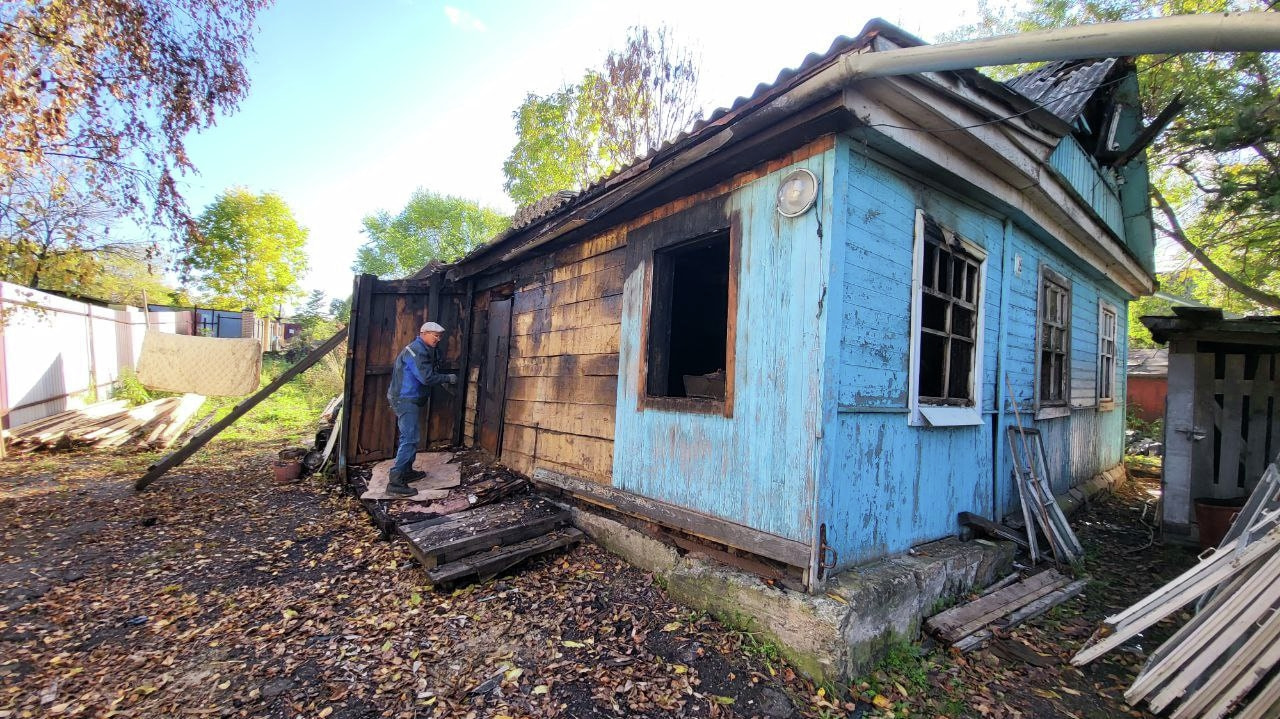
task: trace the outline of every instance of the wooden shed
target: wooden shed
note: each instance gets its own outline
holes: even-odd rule
[[[349,463],[391,456],[393,423],[382,395],[391,358],[425,317],[447,326],[445,369],[467,378],[457,393],[433,395],[427,438],[482,446],[547,488],[682,546],[696,546],[789,583],[816,590],[831,573],[954,534],[962,510],[998,519],[1018,503],[1005,440],[1015,401],[1042,433],[1058,492],[1116,465],[1122,455],[1126,302],[1152,290],[1153,243],[1133,64],[1117,59],[1054,63],[1005,85],[972,70],[872,76],[840,74],[859,56],[923,44],[889,24],[874,20],[857,38],[845,38],[632,165],[578,193],[559,193],[517,213],[509,230],[458,262],[400,282],[360,277],[352,313],[351,414],[343,447]]]
[[[1163,471],[1162,528],[1166,536],[1195,538],[1197,530],[1195,503],[1198,499],[1222,500],[1243,499],[1253,490],[1269,462],[1280,452],[1280,407],[1276,401],[1280,384],[1280,317],[1225,319],[1221,310],[1210,308],[1173,307],[1174,316],[1146,316],[1141,318],[1157,342],[1168,342],[1168,394],[1165,415],[1165,449]]]

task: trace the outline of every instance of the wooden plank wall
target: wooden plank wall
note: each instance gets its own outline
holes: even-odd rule
[[[487,334],[488,303],[491,297],[491,291],[478,292],[473,300],[471,333],[467,341],[468,351],[471,359],[467,377],[462,379],[466,382],[465,399],[463,443],[468,446],[474,446],[476,442],[475,424],[477,419],[476,414],[480,389],[479,378],[484,359],[485,341]]]
[[[513,468],[529,474],[538,466],[604,484],[611,482],[621,308],[623,248],[626,234],[620,228],[555,252],[550,262],[534,260],[540,267],[517,281],[514,302],[501,460]]]

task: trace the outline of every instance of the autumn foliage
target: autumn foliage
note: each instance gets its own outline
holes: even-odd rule
[[[58,157],[81,163],[97,185],[106,189],[120,211],[149,215],[156,223],[176,228],[194,229],[174,176],[193,169],[183,142],[188,132],[212,126],[220,113],[230,112],[245,97],[249,83],[244,61],[250,48],[257,15],[270,4],[270,0],[31,0],[0,4],[0,194],[20,178],[39,174],[44,164]]]

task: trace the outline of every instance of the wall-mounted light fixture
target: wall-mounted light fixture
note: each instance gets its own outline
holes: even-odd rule
[[[800,168],[793,171],[784,177],[778,189],[776,210],[783,216],[788,218],[800,216],[814,206],[818,189],[818,181],[815,175],[807,169]]]

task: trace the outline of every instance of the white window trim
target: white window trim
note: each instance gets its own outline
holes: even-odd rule
[[[911,292],[911,309],[909,370],[909,408],[908,421],[910,426],[935,427],[983,425],[983,360],[985,353],[985,301],[988,253],[985,249],[953,233],[965,250],[979,260],[979,295],[976,299],[977,311],[973,364],[974,402],[973,407],[959,407],[922,405],[919,396],[920,334],[922,318],[921,298],[924,246],[925,212],[917,208],[915,215]]]
[[[1095,391],[1096,404],[1099,411],[1113,410],[1116,406],[1116,402],[1120,329],[1118,308],[1111,303],[1099,298],[1097,365],[1097,375]],[[1115,336],[1111,338],[1113,343],[1112,354],[1112,374],[1110,384],[1112,396],[1108,398],[1101,397],[1101,390],[1103,385],[1102,370],[1102,355],[1103,327],[1107,311],[1116,319]]]
[[[1039,265],[1039,271],[1036,288],[1035,343],[1034,351],[1035,375],[1033,388],[1034,408],[1034,419],[1039,420],[1069,416],[1072,410],[1071,403],[1071,372],[1074,319],[1074,286],[1070,278],[1052,269],[1042,260]],[[1066,350],[1063,361],[1064,383],[1063,391],[1065,395],[1061,404],[1042,405],[1041,400],[1042,364],[1041,360],[1043,336],[1043,309],[1044,286],[1046,279],[1063,288],[1067,293],[1066,309],[1067,317],[1064,343]]]

